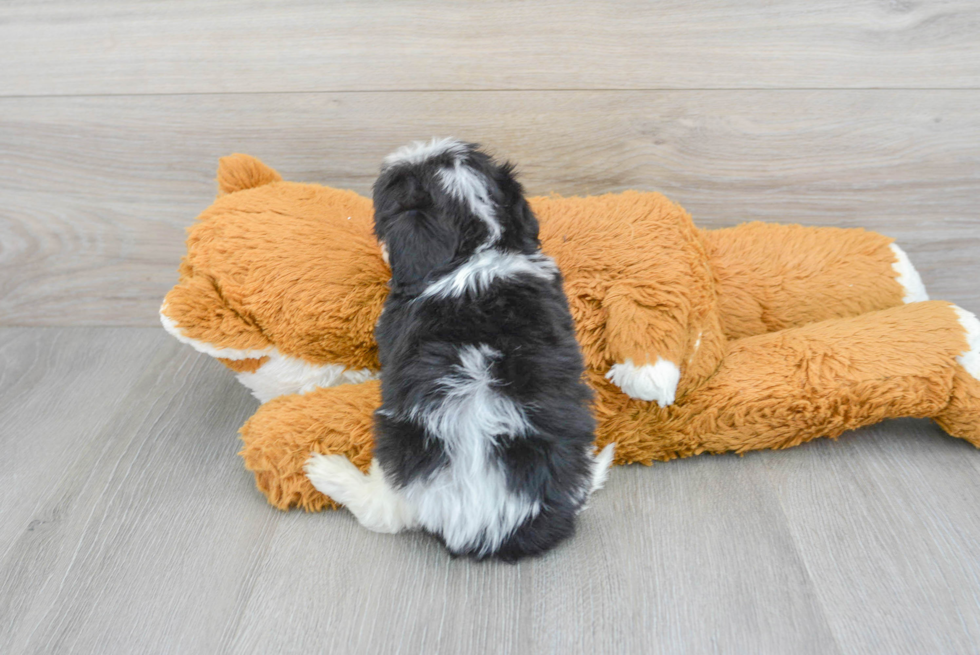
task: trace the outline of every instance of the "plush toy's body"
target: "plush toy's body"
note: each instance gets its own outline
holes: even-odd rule
[[[929,301],[909,259],[886,237],[862,230],[753,223],[720,230],[699,230],[684,210],[659,194],[630,192],[585,198],[540,197],[529,200],[540,222],[543,249],[560,267],[591,384],[596,393],[597,447],[616,442],[616,463],[644,463],[703,453],[786,447],[894,417],[932,417],[948,432],[980,447],[980,324],[973,315],[949,303]],[[161,311],[164,324],[176,337],[225,362],[264,404],[242,428],[244,461],[273,505],[314,510],[333,505],[304,477],[303,466],[312,453],[343,454],[365,471],[371,462],[373,413],[380,401],[373,330],[386,295],[389,272],[372,233],[372,203],[353,192],[285,181],[255,159],[240,155],[222,159],[218,181],[224,193],[191,229],[179,284],[168,294]]]

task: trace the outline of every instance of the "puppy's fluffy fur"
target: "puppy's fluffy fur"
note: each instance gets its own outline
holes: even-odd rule
[[[375,461],[367,477],[347,463],[316,456],[307,468],[315,486],[349,507],[364,525],[385,532],[418,526],[438,536],[454,554],[512,560],[546,551],[573,533],[575,518],[592,491],[602,485],[612,454],[611,447],[593,457],[594,422],[589,409],[590,391],[582,380],[583,364],[557,266],[540,251],[537,223],[509,164],[499,165],[472,144],[447,139],[404,147],[387,157],[374,189],[376,235],[386,249],[392,272],[390,293],[375,332],[381,361],[382,405],[376,414]]]

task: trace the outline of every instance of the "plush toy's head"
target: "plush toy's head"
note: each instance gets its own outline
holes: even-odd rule
[[[188,231],[188,251],[180,267],[180,282],[168,293],[161,308],[161,318],[168,331],[201,351],[226,361],[261,400],[345,381],[357,382],[372,377],[379,366],[372,333],[386,293],[390,273],[372,233],[372,202],[353,192],[282,181],[278,174],[257,160],[242,154],[222,158],[217,175],[221,194]]]

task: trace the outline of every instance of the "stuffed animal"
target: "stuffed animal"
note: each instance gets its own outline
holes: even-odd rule
[[[598,449],[614,441],[617,464],[650,462],[700,454],[787,447],[895,417],[931,417],[947,432],[980,447],[980,324],[974,315],[948,302],[928,301],[919,277],[904,253],[888,237],[862,230],[754,223],[718,230],[698,229],[682,208],[658,193],[629,192],[589,197],[537,197],[529,200],[540,222],[543,249],[560,267],[595,399]],[[302,470],[312,453],[341,454],[366,473],[372,461],[372,416],[380,401],[377,350],[372,333],[386,296],[389,271],[372,232],[372,202],[354,192],[287,181],[253,157],[234,155],[221,160],[217,176],[221,194],[190,229],[178,284],[168,293],[161,308],[162,324],[178,339],[224,362],[263,404],[241,429],[245,464],[272,505],[317,510],[337,505],[314,489]]]

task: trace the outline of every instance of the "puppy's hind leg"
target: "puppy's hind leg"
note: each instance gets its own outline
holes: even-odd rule
[[[364,527],[376,532],[395,533],[417,526],[416,512],[411,504],[389,485],[377,460],[373,460],[368,474],[364,474],[343,455],[323,455],[315,452],[306,463],[304,469],[312,485],[319,491],[347,507]]]

